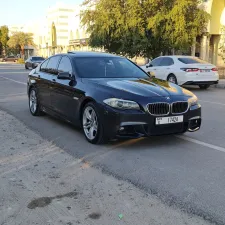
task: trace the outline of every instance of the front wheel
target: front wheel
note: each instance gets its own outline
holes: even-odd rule
[[[42,113],[40,107],[39,101],[36,88],[31,88],[29,94],[29,107],[30,111],[33,116],[38,116],[42,115]]]
[[[25,65],[25,69],[29,69],[26,63]]]
[[[88,141],[89,142],[93,144],[100,144],[105,142],[106,140],[103,130],[103,126],[101,122],[101,120],[98,114],[97,109],[95,105],[96,104],[91,102],[86,104],[83,110],[82,117],[82,125],[83,131],[85,136]]]
[[[204,85],[199,85],[200,89],[204,89],[205,90],[209,88],[211,86],[206,84]]]

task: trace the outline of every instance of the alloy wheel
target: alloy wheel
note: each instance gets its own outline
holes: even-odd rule
[[[83,126],[84,132],[86,136],[90,141],[94,140],[97,136],[98,128],[98,122],[96,113],[94,109],[90,106],[89,106],[84,110],[83,115]]]
[[[177,84],[176,83],[176,78],[174,76],[170,76],[168,80],[169,82]]]
[[[30,96],[29,103],[30,109],[33,115],[34,113],[35,115],[37,108],[37,99],[35,90],[31,90],[30,92]]]

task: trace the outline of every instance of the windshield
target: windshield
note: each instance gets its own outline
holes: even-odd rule
[[[42,57],[32,57],[32,60],[37,61],[43,61],[45,59]]]
[[[83,78],[148,78],[149,76],[137,66],[128,60],[124,58],[110,57],[84,57],[80,58],[75,58],[74,60],[77,71],[79,76]]]
[[[182,58],[178,58],[179,61],[185,64],[194,64],[198,63],[205,64],[206,62],[197,58],[191,58],[186,57]]]

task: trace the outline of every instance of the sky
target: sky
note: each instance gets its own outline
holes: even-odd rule
[[[45,17],[47,14],[48,7],[56,4],[57,0],[0,0],[0,26],[5,25],[17,25],[24,24],[31,21],[36,21]],[[62,0],[58,2],[62,2],[66,4],[80,4],[84,1],[82,0]]]

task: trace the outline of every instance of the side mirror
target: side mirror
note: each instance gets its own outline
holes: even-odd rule
[[[58,79],[65,80],[73,80],[73,77],[71,73],[69,72],[59,72],[59,73],[57,77]]]

